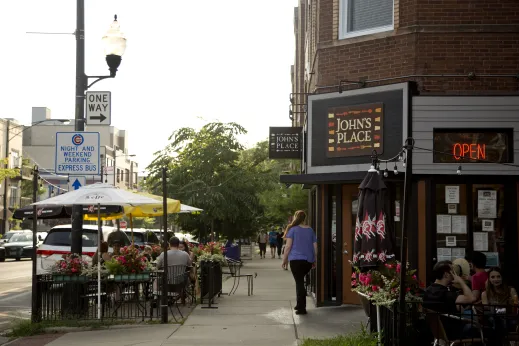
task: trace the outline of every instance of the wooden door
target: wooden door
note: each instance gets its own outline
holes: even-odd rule
[[[350,184],[346,185],[343,185],[342,196],[342,234],[343,244],[342,248],[343,258],[343,285],[343,304],[361,304],[357,294],[351,291],[351,278],[353,271],[353,269],[349,261],[351,261],[353,253],[354,231],[356,217],[358,197],[359,190],[358,189],[359,184]]]

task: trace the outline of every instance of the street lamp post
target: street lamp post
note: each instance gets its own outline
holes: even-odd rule
[[[85,93],[92,85],[103,79],[110,78],[114,78],[121,61],[121,57],[124,53],[126,46],[126,39],[120,31],[116,15],[114,21],[108,31],[103,38],[105,46],[106,61],[109,67],[110,74],[105,76],[87,76],[85,73],[85,21],[84,0],[77,0],[77,27],[75,32],[76,40],[76,83],[75,116],[75,131],[85,131],[85,125],[84,107]],[[78,205],[72,207],[71,253],[82,254],[82,241],[83,213],[82,206]],[[95,80],[89,84],[89,79]]]
[[[67,124],[71,121],[67,119],[45,119],[40,121],[34,122],[31,126],[18,125],[11,128],[11,121],[7,118],[5,141],[5,155],[6,161],[4,164],[5,169],[9,168],[10,147],[9,146],[10,141],[21,134],[28,129],[46,122],[59,122],[65,124]],[[7,213],[7,196],[8,192],[7,185],[7,178],[5,178],[3,183],[4,183],[3,209],[2,214],[2,234],[6,234],[8,226]],[[17,133],[10,137],[11,130],[24,127],[23,129]]]

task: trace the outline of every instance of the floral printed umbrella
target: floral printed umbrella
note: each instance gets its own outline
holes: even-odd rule
[[[355,230],[355,236],[353,260],[354,265],[360,267],[372,267],[385,262],[394,257],[393,250],[393,233],[386,219],[386,210],[389,210],[389,202],[387,196],[387,189],[376,169],[372,166],[367,175],[359,186],[359,199],[357,216]]]

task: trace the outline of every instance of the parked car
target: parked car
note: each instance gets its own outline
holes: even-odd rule
[[[133,232],[133,240],[135,244],[136,245],[140,246],[151,245],[156,245],[160,244],[160,240],[159,239],[155,233],[151,231],[143,229],[134,229]],[[132,240],[132,231],[130,230],[125,230],[125,232],[131,242]]]
[[[8,232],[0,239],[0,244],[3,244],[9,242],[9,239],[14,235],[21,232],[29,232],[32,230],[12,230]]]
[[[48,274],[52,266],[61,259],[64,254],[69,254],[71,247],[71,224],[56,226],[50,230],[43,243],[39,247],[37,251],[37,274]],[[98,247],[98,227],[95,225],[83,225],[82,241],[83,259],[91,263],[93,257]],[[103,226],[101,236],[101,241],[107,241],[110,247],[117,241],[123,246],[127,246],[132,244],[124,232],[118,231],[113,227]],[[109,252],[114,251],[109,248]]]
[[[157,229],[153,229],[149,231],[151,231],[155,234],[160,241],[162,241],[163,231],[164,230]],[[175,234],[175,233],[171,231],[168,230],[167,232],[168,234],[168,239],[176,235]]]
[[[23,258],[32,258],[33,252],[33,231],[17,231],[12,235],[6,243],[2,244],[2,248],[4,248],[4,258],[13,258],[19,261]]]

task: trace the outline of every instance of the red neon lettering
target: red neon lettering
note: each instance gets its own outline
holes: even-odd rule
[[[463,158],[468,158],[472,160],[486,160],[486,144],[477,144],[459,143],[455,143],[452,148],[452,154],[456,160],[460,160]]]

